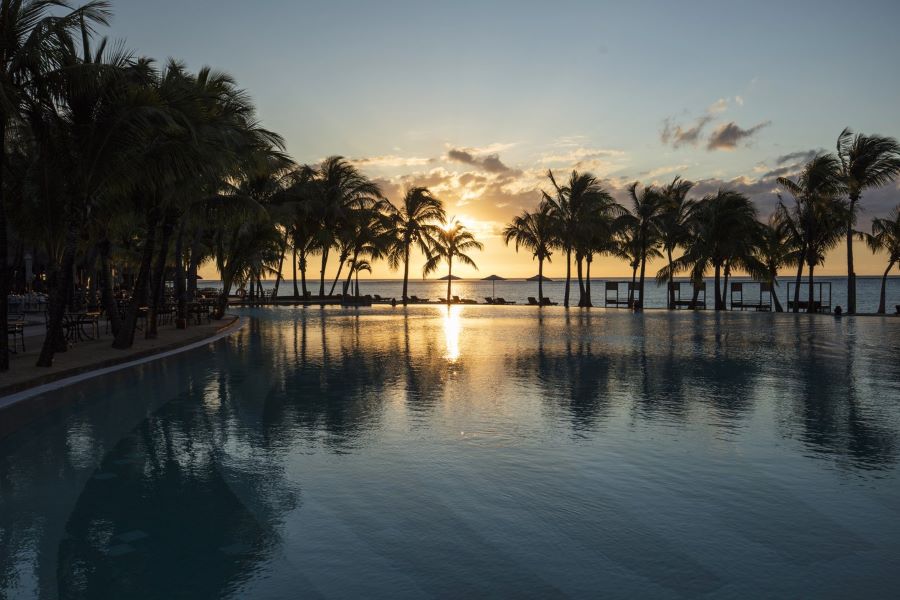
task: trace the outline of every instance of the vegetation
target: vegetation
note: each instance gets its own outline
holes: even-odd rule
[[[887,218],[877,218],[872,221],[871,233],[863,233],[862,236],[869,247],[873,252],[885,252],[888,257],[888,264],[882,277],[878,313],[883,315],[886,311],[886,287],[887,277],[891,269],[896,265],[900,264],[900,205],[898,205]]]
[[[441,262],[446,262],[448,268],[447,281],[447,294],[446,303],[450,303],[452,299],[452,290],[453,274],[452,269],[454,260],[477,269],[475,262],[467,253],[473,250],[483,250],[483,244],[477,241],[469,230],[457,220],[452,219],[450,223],[446,224],[434,239],[428,258],[423,268],[423,276],[427,276],[438,268]]]

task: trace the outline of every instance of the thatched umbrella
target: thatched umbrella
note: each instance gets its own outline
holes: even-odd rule
[[[507,279],[498,275],[492,274],[492,275],[482,278],[483,281],[492,281],[492,297],[495,296],[495,281],[504,281]]]

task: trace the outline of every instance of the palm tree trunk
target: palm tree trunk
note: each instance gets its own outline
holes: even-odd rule
[[[306,251],[301,249],[299,256],[299,266],[301,277],[301,289],[304,299],[308,294],[306,282],[306,274],[307,264]]]
[[[566,252],[566,279],[564,297],[564,307],[569,308],[570,294],[571,266],[571,249],[567,247]]]
[[[729,283],[731,268],[729,262],[726,262],[724,267],[723,296],[722,300],[723,304],[723,310],[728,310],[729,287]]]
[[[673,285],[674,281],[674,275],[672,253],[671,248],[667,248],[668,270],[667,293],[667,308],[670,310],[674,309],[675,303],[675,293]]]
[[[801,284],[804,264],[802,258],[799,262],[798,268],[795,280],[795,284],[793,304],[793,312],[798,314],[799,310],[799,301]]]
[[[592,307],[591,290],[591,276],[590,272],[592,261],[592,257],[588,256],[586,259],[586,266],[585,289],[585,307]]]
[[[325,272],[327,264],[329,249],[327,246],[322,249],[322,254],[320,276],[320,281],[319,296],[324,298],[325,292]]]
[[[575,268],[578,278],[578,306],[584,306],[584,278],[582,275],[582,263],[584,258],[579,251],[575,255]]]
[[[807,312],[809,313],[816,312],[814,308],[814,263],[809,263],[808,288],[808,303]]]
[[[297,256],[296,247],[292,247],[292,264],[293,286],[293,295],[294,299],[299,299],[299,292],[297,284]]]
[[[286,255],[289,239],[289,232],[286,228],[284,243],[283,241],[281,252],[276,280],[272,297],[273,302],[278,297],[278,293],[282,277],[282,273],[283,263]]]
[[[402,299],[403,305],[406,306],[408,302],[408,283],[409,261],[409,244],[407,243],[404,248],[404,272],[403,276]]]
[[[715,310],[718,311],[722,309],[720,290],[721,269],[721,265],[717,263],[714,268],[714,290],[715,300],[714,302]]]
[[[161,242],[157,259],[151,279],[152,283],[152,289],[148,314],[148,324],[144,339],[154,339],[158,336],[157,321],[159,309],[164,300],[166,262],[168,255],[169,242],[175,225],[173,215],[167,215],[163,222],[162,229]]]
[[[640,275],[639,285],[640,299],[640,307],[643,311],[644,305],[645,296],[644,287],[645,280],[646,258],[646,251],[644,251],[641,256]]]
[[[141,305],[146,301],[148,288],[148,280],[155,248],[156,226],[156,212],[152,209],[147,216],[147,236],[142,254],[140,266],[132,292],[132,297],[129,303],[120,329],[113,342],[112,347],[118,349],[126,349],[131,348],[133,344],[138,312]]]
[[[452,285],[452,257],[448,257],[448,273],[447,296],[447,304],[449,305],[451,301]]]
[[[543,293],[542,289],[543,277],[543,257],[538,259],[539,264],[538,283],[539,293],[538,300],[539,304],[543,304]]]
[[[352,258],[350,262],[350,271],[349,271],[346,283],[347,283],[347,288],[349,289],[354,277],[355,269],[358,259],[358,254],[359,254],[358,250],[355,250]]]
[[[112,281],[110,264],[109,260],[111,248],[111,243],[105,236],[98,244],[98,249],[99,271],[98,278],[99,282],[102,306],[107,315],[113,336],[117,335],[121,326],[121,318],[114,295]]]
[[[881,284],[879,305],[878,309],[877,314],[886,314],[886,282],[888,275],[894,264],[892,260],[888,265],[888,266],[883,275]]]
[[[634,289],[637,278],[638,263],[636,260],[632,265],[632,271],[631,286],[629,286],[628,295],[628,307],[633,309],[634,301]]]
[[[333,295],[337,282],[340,278],[344,264],[348,257],[348,253],[344,252],[340,252],[339,257],[339,267],[329,292],[329,296]]]
[[[228,299],[233,282],[234,277],[232,273],[222,273],[223,280],[222,281],[223,285],[222,292],[218,300],[217,306],[215,311],[213,317],[218,320],[223,318],[228,305]]]
[[[52,367],[54,354],[59,350],[66,351],[66,343],[62,327],[63,319],[66,306],[66,298],[68,289],[72,286],[74,275],[74,265],[77,239],[79,227],[73,215],[67,215],[68,222],[63,253],[60,268],[60,276],[51,292],[49,321],[43,345],[36,366],[41,367]]]
[[[193,299],[197,297],[197,289],[198,271],[200,255],[200,240],[202,233],[202,228],[197,228],[194,232],[194,240],[191,245],[190,255],[190,259],[188,267],[187,280],[187,294],[188,298]]]
[[[784,312],[783,307],[781,304],[776,291],[778,283],[777,282],[777,278],[773,275],[771,278],[771,296],[773,300],[775,307],[775,311],[780,313]]]
[[[859,198],[858,194],[852,194],[849,199],[850,201],[850,220],[847,226],[847,248],[848,278],[847,283],[848,287],[847,294],[847,299],[848,305],[847,310],[847,314],[854,314],[856,311],[856,281],[854,268],[853,247],[853,239],[854,235],[853,226],[853,216],[856,204]]]

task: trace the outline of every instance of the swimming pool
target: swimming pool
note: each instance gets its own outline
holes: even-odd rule
[[[204,348],[66,388],[72,404],[0,442],[0,598],[216,598],[492,596],[519,597],[890,597],[900,585],[900,361],[900,320],[779,314],[618,313],[479,306],[351,309],[282,308],[247,311],[250,323],[236,335]]]

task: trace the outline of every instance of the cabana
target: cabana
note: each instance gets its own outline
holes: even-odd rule
[[[813,306],[811,311],[809,309],[809,302],[808,283],[801,283],[798,304],[798,311],[805,312],[831,312],[832,306],[831,282],[813,282]],[[787,307],[788,311],[793,311],[795,307],[794,298],[794,292],[796,288],[795,282],[788,282],[787,289]]]
[[[605,294],[604,301],[606,307],[623,308],[630,308],[633,302],[638,302],[642,304],[639,284],[626,281],[609,281],[605,283]],[[624,294],[620,294],[620,288],[622,284],[626,284],[626,290]]]
[[[681,288],[683,283],[690,285],[691,282],[672,282],[671,289],[674,293],[674,309],[682,308],[693,309],[707,309],[706,298],[706,282],[702,282],[698,284],[694,284],[689,289],[689,295],[686,299],[682,299]],[[696,301],[693,300],[696,294]]]
[[[749,282],[732,282],[730,286],[730,295],[731,309],[745,310],[768,311],[772,311],[772,288],[770,283],[753,281]],[[758,296],[753,297],[752,292],[758,289]]]

